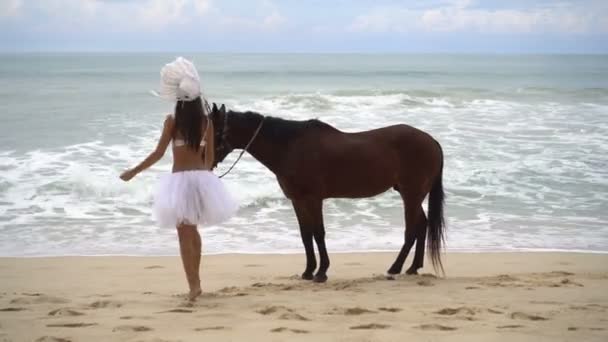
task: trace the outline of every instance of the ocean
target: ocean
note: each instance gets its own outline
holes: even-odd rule
[[[229,109],[254,111],[288,119],[318,118],[350,133],[404,122],[428,132],[442,144],[445,153],[444,186],[446,191],[447,251],[555,250],[608,252],[608,55],[595,55],[299,54],[183,54],[198,66],[206,96],[213,102],[225,103]],[[0,54],[0,256],[123,255],[178,255],[176,230],[157,228],[151,215],[152,189],[161,174],[170,170],[171,154],[127,184],[119,180],[118,174],[142,160],[155,146],[165,116],[173,105],[150,95],[150,90],[158,89],[160,68],[179,54]],[[252,252],[303,252],[298,228],[291,204],[282,194],[272,173],[247,154],[224,180],[240,203],[238,215],[222,225],[201,228],[204,253]],[[403,244],[404,217],[401,199],[395,191],[389,191],[372,199],[327,199],[324,204],[328,252],[396,250]],[[235,150],[217,171],[224,172],[236,157]]]

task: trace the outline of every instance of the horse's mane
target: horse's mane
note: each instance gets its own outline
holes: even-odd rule
[[[336,128],[324,122],[317,119],[303,120],[290,120],[269,116],[264,116],[254,111],[238,112],[230,111],[231,115],[237,114],[244,123],[254,129],[256,129],[263,118],[264,120],[260,133],[272,140],[278,143],[287,143],[301,134],[311,129],[317,129],[338,131]]]

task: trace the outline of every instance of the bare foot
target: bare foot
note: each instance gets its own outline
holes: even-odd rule
[[[202,294],[202,290],[199,286],[198,288],[191,290],[188,296],[189,301],[194,301]]]

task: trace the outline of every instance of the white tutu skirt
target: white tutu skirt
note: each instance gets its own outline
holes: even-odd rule
[[[238,205],[233,199],[220,179],[211,172],[200,170],[184,171],[167,174],[162,176],[155,192],[154,201],[154,215],[161,227],[175,227],[181,224],[200,225],[212,225],[217,224],[231,217],[238,210]]]

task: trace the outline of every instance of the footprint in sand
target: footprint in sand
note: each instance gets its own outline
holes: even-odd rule
[[[196,307],[199,308],[209,309],[213,309],[217,308],[221,306],[219,303],[204,303],[196,302]],[[193,307],[195,306],[193,302],[185,302],[179,305],[181,307]]]
[[[84,313],[74,310],[67,308],[61,308],[50,311],[48,314],[50,316],[79,316],[84,315]]]
[[[179,304],[178,306],[184,308],[191,308],[195,306],[195,302],[188,300]]]
[[[292,309],[282,306],[271,306],[258,310],[256,312],[263,315],[268,315],[276,313],[283,313],[277,318],[285,320],[291,320],[310,321],[310,319],[301,315],[297,313]]]
[[[98,324],[96,323],[85,323],[79,322],[77,323],[68,323],[52,324],[48,324],[45,326],[50,327],[55,327],[72,328],[76,328],[94,326]]]
[[[438,324],[425,324],[421,325],[416,327],[416,328],[427,331],[433,330],[442,331],[450,331],[457,330],[457,328],[456,327],[446,326]]]
[[[217,292],[223,293],[227,293],[238,292],[240,289],[238,287],[234,286],[230,286],[228,287],[224,287],[216,291]]]
[[[306,321],[310,321],[310,319],[299,314],[292,312],[288,312],[280,315],[278,318],[284,320],[293,320]]]
[[[435,312],[436,314],[445,315],[454,315],[458,314],[473,315],[475,314],[475,310],[471,308],[465,307],[460,307],[456,308],[445,308]]]
[[[1,307],[0,312],[16,312],[28,310],[26,308],[16,307],[8,307],[6,308],[2,308]]]
[[[260,288],[267,287],[275,285],[271,283],[257,282],[252,284],[251,283],[251,287],[258,288]]]
[[[584,285],[580,283],[576,282],[573,281],[567,278],[563,279],[560,282],[561,285],[570,285],[580,287],[584,287]]]
[[[158,313],[191,313],[195,312],[193,310],[183,309],[177,308],[178,309],[174,309],[160,312]]]
[[[420,286],[434,286],[433,282],[428,279],[423,279],[416,282],[416,284]]]
[[[482,281],[483,285],[491,287],[523,287],[523,284],[519,283],[520,279],[506,274],[502,274],[494,277],[490,277]]]
[[[487,309],[488,312],[494,314],[503,314],[503,312],[499,310],[491,309]]]
[[[502,326],[497,326],[498,329],[513,329],[522,328],[525,326],[521,325],[504,325]]]
[[[308,330],[296,329],[292,329],[284,327],[280,327],[272,329],[271,328],[270,332],[279,332],[290,331],[294,333],[302,334],[305,333],[309,333],[309,331]]]
[[[514,312],[509,316],[513,319],[525,320],[538,321],[544,321],[549,319],[538,315],[529,314],[521,312]]]
[[[290,331],[296,333],[300,334],[305,333],[309,333],[309,331],[308,330],[298,329],[290,329]]]
[[[122,316],[118,318],[122,320],[130,320],[134,319],[149,320],[154,318],[150,316]]]
[[[334,290],[343,291],[341,290],[355,291],[359,291],[358,287],[366,283],[372,282],[374,280],[372,279],[356,279],[358,280],[336,281],[325,285]],[[322,286],[323,286],[323,284],[316,284]]]
[[[106,300],[101,300],[103,301],[97,301],[92,303],[88,305],[88,307],[93,309],[108,308],[119,308],[123,306],[123,304],[119,302]]]
[[[293,310],[283,306],[271,306],[255,311],[258,313],[264,315],[268,315],[276,312],[282,310],[290,312],[294,311]]]
[[[564,304],[563,302],[551,301],[533,301],[535,300],[531,301],[528,303],[535,304],[552,305],[560,305]]]
[[[67,338],[62,338],[50,336],[44,336],[35,340],[35,342],[72,342],[72,340]]]
[[[88,297],[97,297],[106,298],[111,297],[114,295],[110,294],[95,294]]]
[[[31,296],[16,298],[10,301],[11,304],[63,304],[71,302],[64,298],[48,296],[40,294],[36,294],[35,296]]]
[[[369,323],[371,324],[365,324],[354,326],[352,326],[348,329],[357,330],[361,330],[380,329],[386,329],[390,327],[390,325],[374,323]]]
[[[471,321],[477,320],[473,317],[476,313],[478,311],[472,308],[464,307],[460,307],[458,308],[445,308],[440,310],[434,313],[441,315],[453,316],[457,317],[455,318]]]
[[[399,308],[383,307],[379,307],[378,310],[380,311],[391,312],[393,313],[402,311],[403,310]]]
[[[505,281],[509,282],[518,281],[521,279],[511,276],[512,275],[502,274],[495,277],[495,279],[499,281]]]
[[[139,332],[152,331],[153,329],[149,327],[140,325],[123,325],[113,328],[112,332]]]
[[[588,328],[580,327],[568,327],[568,331],[588,330],[595,331],[604,331],[605,329],[606,328],[592,327]]]
[[[151,265],[153,266],[148,266],[144,268],[146,269],[161,269],[165,267],[158,265]]]
[[[421,277],[428,278],[437,279],[438,277],[434,274],[428,273],[424,273],[420,275]]]
[[[354,307],[352,308],[348,308],[343,311],[343,314],[348,316],[355,315],[367,314],[374,313],[378,313],[375,311],[370,310],[363,308],[358,307]]]
[[[571,305],[569,308],[572,310],[593,311],[602,312],[605,312],[607,307],[597,304],[588,304],[586,305]]]
[[[219,330],[225,330],[229,329],[229,328],[222,326],[210,326],[212,327],[208,327],[196,328],[193,330],[198,331],[202,331]]]

